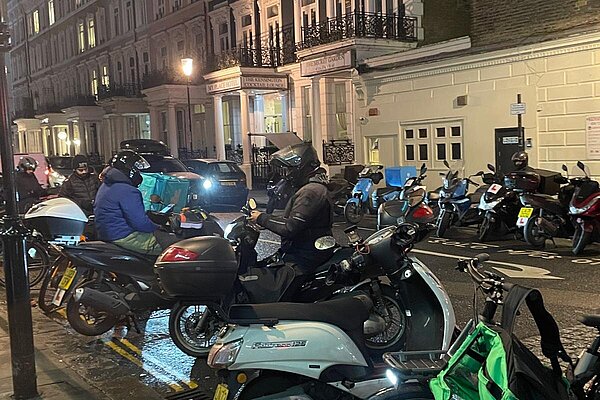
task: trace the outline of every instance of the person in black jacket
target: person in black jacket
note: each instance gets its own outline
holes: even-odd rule
[[[78,155],[73,158],[73,166],[74,172],[65,181],[61,187],[58,196],[68,198],[74,202],[88,215],[92,215],[94,201],[96,194],[101,183],[97,175],[90,170],[87,157],[83,155]]]
[[[18,205],[19,213],[25,213],[33,205],[39,202],[41,197],[45,195],[45,190],[43,189],[34,173],[37,168],[38,163],[33,157],[26,156],[21,158],[18,164],[18,170],[15,176],[15,181],[18,197]]]
[[[333,249],[320,250],[315,247],[315,240],[324,236],[332,236],[333,209],[327,186],[327,177],[324,169],[320,167],[320,162],[315,149],[309,144],[303,143],[283,148],[272,155],[272,164],[285,170],[294,187],[299,188],[289,201],[281,218],[254,210],[251,215],[250,220],[281,236],[281,247],[278,252],[285,266],[278,268],[266,268],[262,272],[252,269],[248,275],[258,275],[264,282],[268,282],[265,275],[271,275],[272,285],[263,285],[262,293],[257,297],[255,291],[253,300],[267,301],[290,300],[304,281],[305,277],[332,257]],[[268,291],[277,291],[280,298],[268,297],[277,295]]]

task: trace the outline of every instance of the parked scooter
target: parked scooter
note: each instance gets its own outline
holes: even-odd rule
[[[574,254],[579,255],[589,243],[600,241],[600,186],[598,182],[590,178],[588,169],[581,161],[577,161],[577,167],[584,173],[584,177],[570,179],[576,188],[570,203],[569,212],[575,230],[572,241]]]
[[[330,301],[313,304],[273,304],[232,306],[229,315],[231,325],[221,331],[208,359],[209,366],[219,370],[224,380],[216,389],[215,399],[298,399],[313,400],[338,399],[394,399],[415,398],[408,385],[398,390],[387,380],[385,370],[375,369],[363,344],[363,322],[369,317],[373,296],[341,293]],[[409,223],[381,230],[365,240],[357,242],[357,250],[352,257],[339,263],[330,269],[329,280],[343,282],[365,270],[378,270],[388,276],[402,301],[411,312],[407,319],[403,349],[448,349],[454,332],[454,312],[442,287],[425,265],[408,254],[413,245],[425,236],[427,229]],[[354,242],[356,232],[350,232],[350,240]]]
[[[493,233],[500,235],[516,230],[516,224],[520,208],[520,203],[517,195],[513,190],[506,187],[504,180],[505,176],[495,171],[494,165],[488,164],[488,169],[492,172],[483,174],[483,182],[490,185],[486,192],[482,196],[478,207],[483,217],[478,233],[478,241],[483,242],[488,241]]]
[[[327,185],[331,199],[333,203],[334,209],[334,213],[337,215],[344,215],[345,207],[348,201],[352,197],[352,193],[354,186],[350,183],[344,179],[338,179],[334,180],[331,180]]]
[[[92,336],[99,335],[111,329],[116,323],[125,318],[137,328],[136,313],[144,310],[168,309],[176,302],[164,294],[153,271],[153,267],[156,257],[130,251],[111,243],[97,241],[82,243],[76,246],[57,247],[61,255],[69,261],[68,266],[61,275],[53,278],[59,286],[51,303],[57,308],[66,305],[66,316],[71,326],[80,334]],[[167,226],[181,238],[191,237],[199,235],[224,235],[215,217],[199,209],[187,211],[182,215],[172,213],[173,205],[169,205],[159,212],[147,212],[154,222]]]
[[[524,207],[520,211],[517,226],[522,227],[525,241],[535,248],[541,248],[545,247],[546,241],[555,237],[570,238],[574,232],[574,228],[568,213],[569,209],[569,204],[575,190],[575,186],[572,183],[561,187],[557,198],[552,196],[536,193],[524,192],[520,194],[520,200]],[[569,179],[559,175],[555,180],[558,184],[564,184],[569,183]],[[568,173],[566,165],[562,165],[562,170]]]
[[[386,227],[397,225],[404,222],[408,222],[420,225],[434,223],[435,219],[434,213],[430,206],[426,203],[426,188],[421,184],[426,177],[427,168],[424,163],[420,169],[419,176],[408,178],[396,199],[389,200],[379,206],[377,224],[377,231]]]
[[[358,180],[352,191],[352,197],[347,201],[344,211],[344,216],[349,223],[358,224],[366,213],[376,214],[379,204],[393,198],[397,195],[399,188],[392,187],[375,190],[373,189],[384,177],[382,172],[383,166],[379,165],[372,165],[364,168],[359,174]]]
[[[438,237],[443,238],[446,232],[452,225],[465,226],[479,224],[482,219],[477,207],[483,194],[487,188],[485,187],[478,188],[474,194],[468,194],[469,184],[479,187],[479,184],[471,180],[471,177],[484,175],[483,170],[462,179],[458,179],[458,171],[453,171],[448,162],[444,159],[444,164],[448,169],[447,173],[443,174],[443,183],[439,198],[439,214],[437,222],[437,229],[436,233]]]

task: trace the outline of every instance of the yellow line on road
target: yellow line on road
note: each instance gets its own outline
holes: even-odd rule
[[[121,338],[120,341],[122,343],[128,348],[133,351],[133,352],[139,356],[141,356],[142,352],[142,351],[128,340],[124,338]]]
[[[136,366],[141,367],[142,367],[142,362],[126,351],[113,342],[111,341],[104,341],[105,345],[112,349],[115,352],[136,365]]]

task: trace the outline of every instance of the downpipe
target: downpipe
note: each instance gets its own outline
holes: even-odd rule
[[[87,306],[92,307],[96,310],[106,312],[112,315],[119,316],[126,315],[130,312],[130,308],[128,304],[120,298],[116,292],[101,292],[97,290],[89,288],[79,288],[75,290],[73,298],[75,301]]]

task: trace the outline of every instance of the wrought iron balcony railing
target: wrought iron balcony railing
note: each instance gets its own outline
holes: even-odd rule
[[[64,99],[60,105],[61,109],[72,107],[81,106],[96,106],[96,100],[95,96],[87,95],[74,95],[76,96],[71,96]]]
[[[40,105],[37,110],[37,114],[60,113],[62,112],[61,105],[53,102],[52,103],[48,103]]]
[[[340,140],[330,140],[329,142],[323,141],[323,155],[324,161],[327,165],[331,165],[352,164],[355,159],[355,148],[353,143],[348,139],[344,139]]]
[[[146,74],[142,75],[142,84],[141,82],[142,89],[146,89],[163,85],[170,84],[176,84],[183,85],[188,84],[188,79],[180,72],[172,68],[167,68],[160,70],[153,70]],[[198,79],[193,77],[192,78],[189,83],[194,84],[198,84]]]
[[[101,85],[98,90],[98,99],[103,100],[108,99],[114,97],[126,97],[130,98],[143,97],[139,85],[134,83],[126,83],[124,84],[111,84],[107,86]]]
[[[388,14],[357,12],[352,12],[339,17],[329,18],[322,22],[302,28],[302,36],[301,40],[297,45],[297,50],[305,49],[346,39],[357,38],[377,38],[401,41],[417,41],[416,26],[416,17],[405,16],[403,12],[396,14]]]

